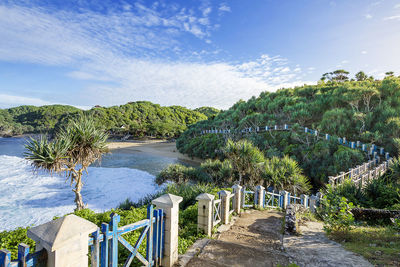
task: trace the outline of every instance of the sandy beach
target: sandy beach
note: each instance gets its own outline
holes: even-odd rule
[[[111,150],[119,149],[129,153],[130,152],[140,152],[152,154],[171,158],[175,158],[188,163],[195,165],[199,165],[203,160],[198,158],[192,158],[188,156],[181,153],[177,150],[175,142],[164,140],[134,140],[132,141],[110,141],[108,144],[108,148]]]

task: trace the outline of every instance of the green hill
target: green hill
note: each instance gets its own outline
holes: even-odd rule
[[[59,105],[51,105],[39,107],[33,106],[22,106],[6,109],[0,109],[0,135],[7,136],[11,136],[20,134],[39,133],[47,133],[51,134],[59,127],[67,122],[69,118],[82,114],[86,114],[94,117],[98,124],[107,129],[112,136],[122,136],[129,135],[132,137],[139,137],[150,136],[160,138],[166,138],[175,137],[187,129],[188,124],[189,125],[208,118],[205,114],[209,114],[212,109],[207,107],[198,109],[199,111],[192,110],[179,106],[173,106],[165,107],[145,101],[131,102],[124,105],[108,107],[102,107],[98,106],[86,111],[71,106]]]
[[[281,125],[285,124],[306,126],[320,132],[347,138],[347,140],[360,141],[364,143],[373,143],[383,147],[393,155],[397,153],[396,144],[396,138],[400,138],[400,78],[391,76],[381,80],[368,79],[361,81],[320,81],[318,85],[305,86],[288,89],[281,89],[274,93],[266,92],[261,93],[259,97],[253,97],[247,101],[239,101],[229,109],[221,112],[213,118],[203,121],[191,126],[180,137],[177,141],[177,146],[180,152],[202,158],[209,158],[222,157],[221,149],[229,137],[215,134],[199,135],[202,129],[229,129],[233,132],[240,129],[251,127]],[[263,150],[267,157],[289,155],[298,161],[307,176],[311,178],[313,184],[318,186],[327,181],[327,177],[349,169],[361,163],[367,157],[362,152],[339,146],[335,141],[327,142],[304,136],[300,133],[292,131],[259,134],[231,135],[233,139],[247,138]]]

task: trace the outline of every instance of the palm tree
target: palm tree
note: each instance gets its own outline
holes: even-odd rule
[[[83,171],[87,172],[87,168],[95,161],[101,159],[101,156],[108,151],[106,143],[108,136],[104,131],[97,128],[93,120],[85,116],[82,116],[70,122],[63,130],[57,134],[54,140],[50,141],[43,136],[37,140],[30,138],[25,146],[26,150],[25,157],[35,169],[39,169],[47,171],[51,173],[64,173],[71,185],[76,184],[72,190],[75,194],[76,211],[86,208],[82,199],[81,190],[83,185],[82,178]]]
[[[233,140],[228,140],[224,150],[225,156],[228,158],[232,165],[233,170],[237,172],[239,176],[239,185],[243,182],[246,184],[254,184],[259,177],[260,169],[261,164],[265,161],[263,153],[256,147],[250,142],[246,140],[241,140],[237,142],[231,141]]]
[[[309,193],[311,186],[306,176],[302,175],[302,171],[297,162],[286,155],[282,158],[276,157],[272,157],[271,159],[267,159],[265,163],[262,175],[265,180],[267,186],[272,186],[278,190],[286,190],[294,194]]]

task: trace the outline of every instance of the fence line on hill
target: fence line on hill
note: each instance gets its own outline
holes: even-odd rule
[[[368,154],[370,160],[362,164],[352,168],[350,168],[348,172],[342,172],[334,176],[328,176],[329,182],[333,187],[342,184],[345,180],[349,180],[362,187],[364,186],[372,180],[381,176],[389,169],[392,159],[389,154],[383,147],[379,147],[374,144],[365,144],[359,141],[347,141],[346,137],[342,138],[320,133],[316,130],[310,129],[306,127],[300,127],[304,132],[309,134],[320,140],[336,140],[341,145],[354,149],[358,149]],[[199,133],[203,134],[223,134],[238,133],[242,134],[263,133],[273,131],[289,131],[293,129],[287,124],[279,125],[259,127],[251,127],[236,131],[232,131],[229,129],[215,129],[203,130]],[[381,163],[381,155],[385,159]]]

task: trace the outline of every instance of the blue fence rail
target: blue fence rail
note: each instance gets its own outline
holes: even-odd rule
[[[269,191],[264,191],[264,199],[263,208],[267,208],[265,207],[272,208],[282,208],[283,210],[284,200],[284,195],[282,195],[278,192],[275,192],[271,190]]]
[[[244,187],[242,190],[242,207],[245,208],[255,207],[257,203],[257,194],[255,194],[255,192],[250,190],[246,190]],[[251,200],[252,196],[254,199],[254,201],[250,202],[247,200]]]
[[[28,245],[22,243],[18,245],[18,261],[11,261],[11,252],[5,249],[0,250],[0,267],[27,267],[38,266],[36,267],[46,266],[47,262],[47,253],[45,249],[34,253],[29,253],[30,249]]]
[[[147,218],[138,222],[120,227],[117,226],[120,221],[120,216],[116,213],[111,214],[111,220],[110,224],[102,223],[101,228],[94,232],[89,240],[89,244],[91,253],[91,267],[118,267],[118,243],[122,244],[130,253],[123,266],[130,266],[135,257],[145,266],[159,266],[161,263],[163,252],[164,228],[164,215],[162,209],[154,209],[152,204],[147,207]],[[124,234],[135,231],[142,229],[142,232],[134,245],[130,244],[123,236]],[[139,253],[139,249],[145,239],[146,236],[146,255],[144,256]]]

